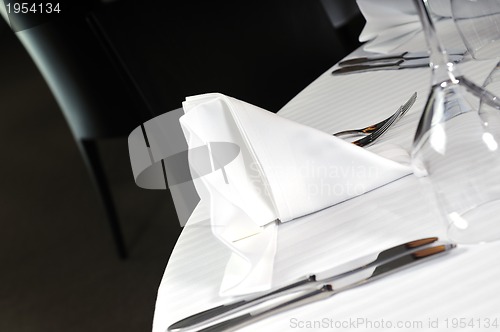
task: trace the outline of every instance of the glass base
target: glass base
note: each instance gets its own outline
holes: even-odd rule
[[[455,212],[448,214],[448,219],[450,223],[448,229],[448,235],[451,240],[460,244],[476,244],[490,242],[500,240],[500,199],[479,205],[475,208],[470,210],[465,213],[459,214]]]

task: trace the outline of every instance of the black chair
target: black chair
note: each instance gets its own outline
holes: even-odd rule
[[[76,1],[68,14],[54,17],[13,15],[9,17],[9,22],[44,77],[64,114],[105,209],[119,255],[123,258],[127,257],[127,250],[110,188],[103,167],[97,145],[97,139],[126,136],[140,123],[151,117],[152,113],[145,102],[138,93],[137,88],[116,54],[93,18],[92,11],[98,4],[91,2]]]
[[[128,135],[134,128],[150,118],[179,107],[186,96],[209,92],[220,92],[246,101],[275,112],[309,83],[345,55],[346,51],[319,0],[272,0],[264,2],[245,2],[224,0],[204,1],[183,1],[123,0],[105,4],[98,1],[75,0],[65,15],[29,18],[21,15],[9,17],[11,25],[38,67],[63,111],[104,205],[120,257],[127,257],[127,251],[111,194],[96,146],[97,139]]]

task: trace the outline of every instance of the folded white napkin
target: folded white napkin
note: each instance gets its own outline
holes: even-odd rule
[[[411,173],[410,168],[351,144],[329,134],[300,124],[236,99],[215,93],[189,97],[183,104],[185,114],[179,119],[190,150],[195,152],[197,147],[208,146],[211,172],[206,172],[207,160],[193,153],[188,157],[196,188],[201,199],[200,210],[209,205],[210,216],[213,234],[233,251],[220,291],[220,295],[237,295],[269,289],[271,287],[273,263],[276,246],[277,224],[315,212],[366,192]]]
[[[370,52],[385,53],[389,53],[393,51],[399,46],[413,38],[421,29],[421,25],[413,0],[357,0],[358,5],[366,20],[366,24],[359,37],[360,42],[372,41],[364,45],[364,50]],[[431,12],[438,17],[451,17],[451,9],[449,0],[430,0]]]

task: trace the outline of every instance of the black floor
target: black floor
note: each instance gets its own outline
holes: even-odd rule
[[[126,138],[100,142],[100,147],[115,196],[131,257],[124,261],[118,259],[104,215],[72,136],[60,111],[43,80],[16,38],[2,26],[0,33],[0,162],[0,331],[11,332],[64,331],[93,331],[150,331],[157,289],[170,254],[180,231],[168,192],[143,190],[135,186],[130,168]]]

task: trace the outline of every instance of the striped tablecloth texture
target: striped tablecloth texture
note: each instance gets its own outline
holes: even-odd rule
[[[460,247],[446,257],[442,257],[319,302],[280,314],[246,327],[241,331],[312,331],[331,330],[354,331],[392,330],[409,331],[491,331],[500,329],[500,266],[499,262],[500,242],[481,245]],[[327,209],[279,226],[278,248],[273,279],[276,285],[295,279],[308,273],[324,269],[399,243],[425,236],[445,236],[445,226],[429,190],[415,176],[411,175],[371,192]],[[278,114],[288,118],[330,133],[349,128],[363,127],[391,115],[415,90],[419,96],[411,111],[371,148],[376,152],[387,146],[396,145],[409,151],[417,123],[429,92],[430,69],[382,71],[333,77],[328,70],[285,106]],[[187,225],[181,235],[169,262],[159,289],[153,328],[153,332],[164,332],[169,325],[177,320],[196,312],[229,301],[217,295],[229,254],[228,249],[214,239],[207,221],[192,225]],[[465,62],[459,67],[468,77],[480,84],[492,69],[496,61]],[[416,39],[408,48],[420,49],[424,47],[422,40]]]

